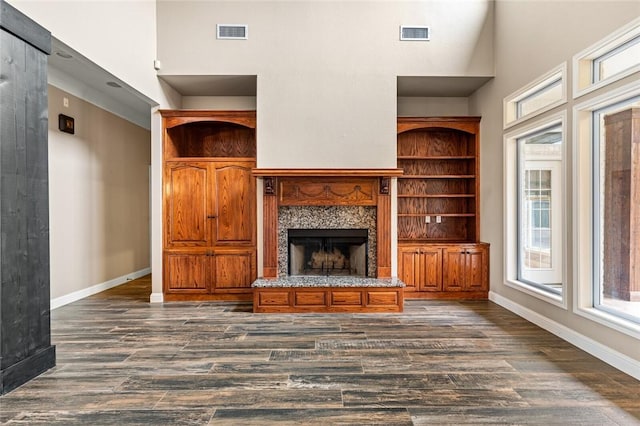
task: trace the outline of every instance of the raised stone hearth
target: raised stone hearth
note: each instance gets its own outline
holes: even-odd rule
[[[253,284],[254,294],[253,311],[261,313],[312,312],[326,313],[331,312],[403,312],[404,283],[396,278],[389,278],[383,279],[373,278],[325,276],[301,276],[299,277],[285,277],[273,279],[258,279]]]

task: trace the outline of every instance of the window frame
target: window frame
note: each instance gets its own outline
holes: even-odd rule
[[[566,103],[567,101],[567,62],[564,62],[533,81],[527,85],[505,97],[503,100],[503,129],[507,129],[531,119]],[[530,99],[536,95],[541,94],[559,84],[562,94],[560,99],[520,117],[518,113],[523,100]]]
[[[640,324],[624,317],[596,307],[594,256],[595,230],[594,208],[598,206],[594,196],[593,179],[595,178],[594,167],[593,139],[594,133],[593,113],[609,106],[640,96],[640,78],[626,85],[575,105],[573,109],[573,151],[572,155],[573,169],[573,234],[574,284],[573,309],[576,314],[633,337],[640,338]]]
[[[534,121],[505,134],[503,138],[504,144],[503,165],[504,169],[503,190],[504,216],[504,253],[505,257],[504,268],[504,285],[517,290],[568,311],[567,282],[568,273],[567,252],[567,206],[567,181],[566,177],[567,169],[567,111],[563,110]],[[562,159],[560,175],[562,192],[561,196],[563,213],[562,218],[562,290],[561,294],[552,291],[519,279],[519,233],[518,229],[520,212],[518,187],[519,183],[518,174],[518,140],[543,130],[560,125],[562,133]]]
[[[612,56],[630,42],[640,36],[640,18],[637,18],[605,38],[599,41],[573,56],[573,99],[578,98],[621,79],[640,71],[640,63],[621,71],[606,78],[595,81],[594,68],[595,63],[603,58]]]

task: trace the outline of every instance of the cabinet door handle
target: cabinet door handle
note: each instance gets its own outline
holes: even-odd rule
[[[208,215],[207,218],[210,219],[215,219],[218,217],[215,215]]]

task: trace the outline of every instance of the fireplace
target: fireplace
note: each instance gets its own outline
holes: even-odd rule
[[[287,277],[291,272],[288,265],[290,245],[288,239],[288,229],[367,229],[367,242],[363,248],[367,253],[363,274],[358,266],[358,275],[369,278],[391,278],[391,209],[390,178],[402,175],[402,169],[253,169],[253,175],[263,178],[263,278]],[[352,259],[348,268],[352,269]]]
[[[341,276],[357,276],[366,277],[368,269],[368,229],[288,229],[288,276],[308,275]]]
[[[289,240],[290,232],[309,231],[317,233],[325,231],[331,233],[338,231],[360,231],[366,240],[366,244],[362,247],[366,250],[366,272],[358,272],[360,276],[376,277],[377,258],[376,253],[377,244],[376,209],[371,207],[345,206],[283,206],[278,209],[278,276],[285,276],[292,275],[289,263],[292,248]],[[322,273],[317,271],[317,275],[326,275],[326,271]],[[295,274],[293,275],[304,275],[303,273]]]

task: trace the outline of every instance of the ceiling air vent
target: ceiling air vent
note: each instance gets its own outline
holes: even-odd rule
[[[236,24],[217,24],[217,39],[226,39],[241,40],[248,39],[248,25]]]
[[[400,40],[419,41],[428,41],[430,36],[430,31],[429,27],[425,26],[400,26]]]

